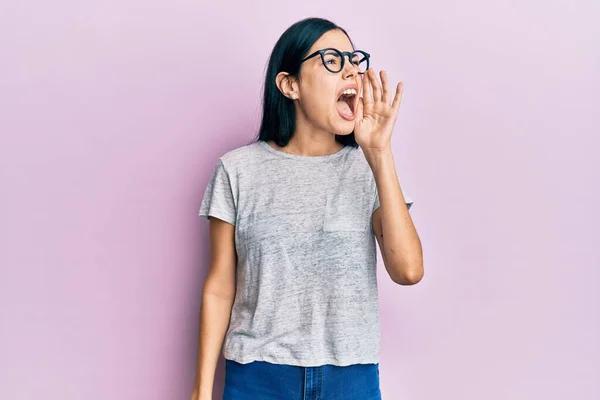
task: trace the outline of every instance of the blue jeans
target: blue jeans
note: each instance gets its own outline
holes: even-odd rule
[[[280,364],[274,364],[263,361],[254,361],[245,365],[226,358],[225,382],[223,400],[381,400],[381,394],[379,384],[379,364],[356,364],[345,366],[326,365],[311,367],[304,367]]]

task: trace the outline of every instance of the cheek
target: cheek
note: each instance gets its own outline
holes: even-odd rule
[[[314,74],[313,76],[305,78],[304,84],[302,90],[305,95],[306,100],[303,105],[304,112],[307,117],[319,125],[330,125],[336,114],[335,106],[336,106],[334,97],[338,87],[338,77],[326,74]]]
[[[335,93],[337,89],[337,81],[333,81],[330,77],[322,77],[315,81],[311,93],[313,94],[312,98],[315,111],[319,111],[321,115],[327,115],[332,113],[332,108],[335,104]]]
[[[312,120],[322,120],[324,116],[326,116],[331,113],[332,103],[329,97],[325,91],[318,87],[308,89],[310,90],[310,95],[305,97],[302,106],[306,115]]]

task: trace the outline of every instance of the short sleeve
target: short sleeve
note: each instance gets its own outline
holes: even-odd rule
[[[201,204],[199,212],[199,216],[205,217],[206,219],[210,216],[223,220],[235,226],[237,212],[235,199],[232,188],[232,183],[223,163],[220,159],[213,172],[205,191]]]
[[[372,212],[375,212],[376,209],[380,207],[380,203],[378,191],[377,187],[375,187],[375,198],[373,207]],[[411,206],[412,206],[413,202],[412,198],[407,195],[405,191],[401,188],[403,196],[404,197],[407,208],[408,209],[410,210]]]

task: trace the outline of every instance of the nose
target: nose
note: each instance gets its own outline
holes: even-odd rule
[[[358,74],[358,66],[354,65],[351,60],[351,56],[348,56],[344,64],[343,74],[344,78],[355,78]]]

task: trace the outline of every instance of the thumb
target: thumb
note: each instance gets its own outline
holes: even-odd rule
[[[358,122],[362,120],[364,116],[364,110],[363,101],[363,97],[359,98],[356,115],[356,117],[355,121]]]

